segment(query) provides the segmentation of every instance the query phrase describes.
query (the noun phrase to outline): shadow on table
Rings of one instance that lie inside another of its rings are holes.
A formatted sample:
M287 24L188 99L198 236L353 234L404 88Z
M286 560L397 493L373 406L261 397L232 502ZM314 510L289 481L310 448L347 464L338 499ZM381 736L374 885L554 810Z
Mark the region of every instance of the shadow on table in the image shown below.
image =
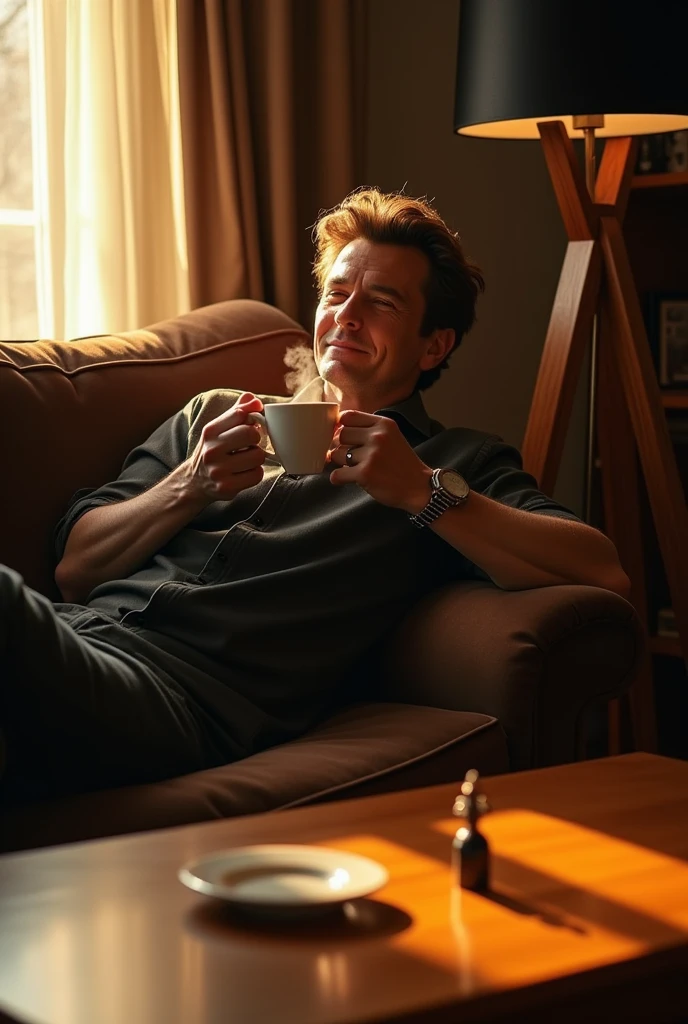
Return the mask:
M372 938L378 939L398 934L411 926L412 918L404 911L388 903L363 897L324 911L319 908L309 913L283 913L269 916L267 912L245 911L211 899L205 900L191 909L185 917L185 927L198 938L216 940L241 937L245 939L258 936L262 942L271 938L277 941L315 943L321 948L329 944L349 943Z
M480 894L484 898L522 916L536 917L545 924L558 928L564 928L581 935L587 934L587 930L578 923L570 919L565 915L557 912L552 907L538 901L529 901L515 896L500 889L493 888Z
M500 854L494 854L492 860L493 877L498 878L496 901L506 906L513 895L515 903L513 909L522 914L524 910L518 907L529 907L546 923L559 927L567 927L586 935L586 929L580 926L581 920L632 939L667 946L685 944L688 932L672 925L657 916L651 916L585 888L573 885L569 880L563 881ZM499 892L505 894L500 900Z

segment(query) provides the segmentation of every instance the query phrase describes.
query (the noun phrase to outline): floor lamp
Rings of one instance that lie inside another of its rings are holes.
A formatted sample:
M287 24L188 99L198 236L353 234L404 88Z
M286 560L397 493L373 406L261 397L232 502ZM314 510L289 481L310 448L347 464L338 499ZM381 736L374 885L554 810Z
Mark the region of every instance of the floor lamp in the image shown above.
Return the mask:
M461 0L454 125L456 133L492 139L535 139L539 137L569 241L550 320L522 448L525 465L548 493L554 488L585 350L592 344L590 364L590 418L587 477L590 482L594 434L600 461L605 528L615 543L632 584L632 599L644 625L647 621L645 575L638 501L638 462L645 482L684 655L688 665L688 514L622 231L622 223L630 191L636 144L633 136L688 129L688 80L683 59L671 56L672 39L681 51L688 34L688 1L660 0L636 9L625 0ZM655 711L649 651L629 697L635 747L652 751L656 746ZM571 138L585 138L585 177L578 163ZM595 170L595 137L607 138L598 174ZM618 707L615 729L610 729L610 748L618 747Z

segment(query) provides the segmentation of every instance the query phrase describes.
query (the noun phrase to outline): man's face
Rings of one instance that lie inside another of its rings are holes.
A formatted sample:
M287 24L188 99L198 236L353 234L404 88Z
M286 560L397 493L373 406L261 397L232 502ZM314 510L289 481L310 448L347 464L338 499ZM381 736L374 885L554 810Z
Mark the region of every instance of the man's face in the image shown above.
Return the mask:
M431 268L424 253L412 247L374 244L362 238L355 240L342 249L329 272L316 313L314 337L314 356L320 375L346 396L366 396L387 404L405 397L414 389L420 371L437 365L445 357L446 347L440 353L437 337L422 338L420 330L425 311L424 284Z

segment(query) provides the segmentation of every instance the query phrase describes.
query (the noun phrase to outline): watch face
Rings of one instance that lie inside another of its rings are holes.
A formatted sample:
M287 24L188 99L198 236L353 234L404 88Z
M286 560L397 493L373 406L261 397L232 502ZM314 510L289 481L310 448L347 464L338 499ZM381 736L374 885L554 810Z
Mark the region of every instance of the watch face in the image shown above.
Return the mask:
M446 469L442 469L438 475L438 481L440 485L452 495L462 499L466 498L470 490L469 486L461 474L452 470Z

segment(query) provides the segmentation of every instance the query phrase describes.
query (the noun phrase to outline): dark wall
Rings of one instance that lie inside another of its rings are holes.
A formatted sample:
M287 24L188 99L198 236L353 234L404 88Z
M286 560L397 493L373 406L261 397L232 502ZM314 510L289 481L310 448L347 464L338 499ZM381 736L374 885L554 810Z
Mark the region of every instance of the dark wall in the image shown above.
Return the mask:
M486 276L487 290L479 304L479 322L452 359L451 368L427 395L429 412L447 425L463 424L501 434L509 443L521 443L566 241L539 142L479 140L454 135L452 118L459 7L458 0L371 0L369 11L369 94L366 149L367 183L429 197L450 225L460 233L467 253L480 264ZM580 514L585 432L585 394L580 389L555 496Z

